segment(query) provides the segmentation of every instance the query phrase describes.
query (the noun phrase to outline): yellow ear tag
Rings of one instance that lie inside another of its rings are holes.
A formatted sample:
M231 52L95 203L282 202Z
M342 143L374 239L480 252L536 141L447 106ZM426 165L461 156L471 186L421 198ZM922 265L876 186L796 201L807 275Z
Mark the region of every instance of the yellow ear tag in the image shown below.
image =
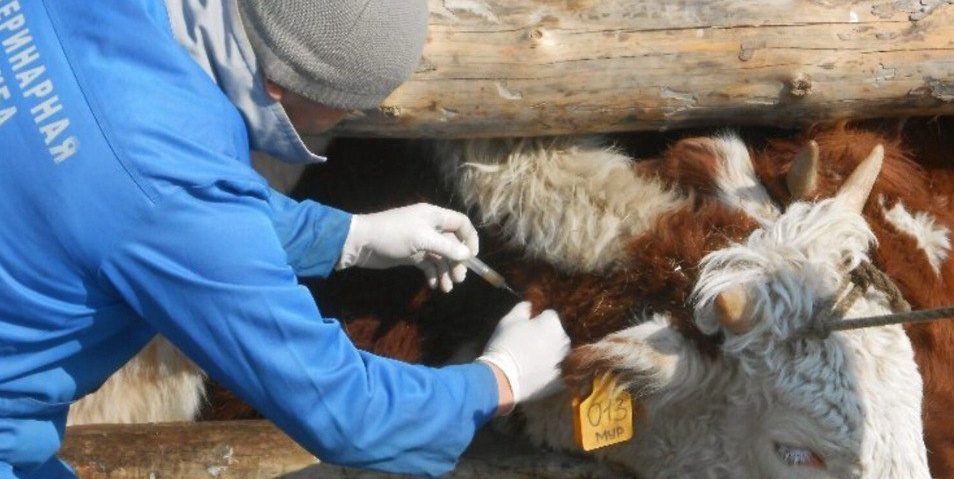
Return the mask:
M611 374L607 373L594 377L592 393L586 399L573 398L572 402L575 438L577 443L585 452L626 441L632 438L634 433L633 422L633 404L631 395L624 389L616 387L616 380Z

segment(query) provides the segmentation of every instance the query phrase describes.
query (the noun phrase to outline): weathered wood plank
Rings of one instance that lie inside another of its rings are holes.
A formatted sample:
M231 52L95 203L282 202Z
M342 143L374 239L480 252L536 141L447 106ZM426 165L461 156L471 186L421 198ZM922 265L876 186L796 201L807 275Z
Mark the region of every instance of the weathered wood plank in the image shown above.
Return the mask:
M147 424L139 425L94 425L69 427L59 456L72 465L81 479L172 478L246 478L278 477L316 463L316 459L266 421L222 421L224 422Z
M738 0L707 0L660 3L646 0L430 0L431 29L422 64L411 80L389 97L381 109L345 122L336 130L339 134L357 136L434 137L508 136L665 129L688 126L734 124L797 126L824 119L954 113L954 0L906 0L890 2L856 2L843 0L750 2Z
M413 477L358 470L327 464L317 464L314 458L267 421L224 421L220 422L77 426L68 428L60 456L74 467L81 479L268 479L281 477L287 479L371 479ZM442 477L463 479L482 478L512 479L539 478L604 478L625 477L611 469L581 457L543 451L520 440L485 430L478 435L454 472Z

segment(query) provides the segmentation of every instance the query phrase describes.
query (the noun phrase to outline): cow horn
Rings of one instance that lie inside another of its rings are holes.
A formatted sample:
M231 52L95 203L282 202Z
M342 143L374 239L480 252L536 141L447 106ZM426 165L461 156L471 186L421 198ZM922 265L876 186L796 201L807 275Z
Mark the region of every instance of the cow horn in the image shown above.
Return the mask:
M751 325L744 317L748 300L747 296L744 290L740 288L731 288L718 294L715 300L715 313L717 321L728 331L734 334L739 335L746 333L751 329Z
M861 214L882 167L884 155L884 149L882 145L878 144L873 149L866 159L861 162L848 178L839 190L837 195L851 211Z
M793 201L806 198L814 193L817 187L817 181L819 157L819 148L816 141L811 140L795 157L786 176L786 184Z

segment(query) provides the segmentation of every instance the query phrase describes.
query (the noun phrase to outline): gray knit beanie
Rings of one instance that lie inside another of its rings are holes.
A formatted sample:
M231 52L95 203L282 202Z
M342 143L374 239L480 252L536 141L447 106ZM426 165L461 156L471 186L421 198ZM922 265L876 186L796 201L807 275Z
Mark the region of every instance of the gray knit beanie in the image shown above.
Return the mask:
M409 77L419 63L427 34L428 14L426 0L238 0L246 32L266 77L285 88L322 104L343 109L366 109L379 106L386 97Z

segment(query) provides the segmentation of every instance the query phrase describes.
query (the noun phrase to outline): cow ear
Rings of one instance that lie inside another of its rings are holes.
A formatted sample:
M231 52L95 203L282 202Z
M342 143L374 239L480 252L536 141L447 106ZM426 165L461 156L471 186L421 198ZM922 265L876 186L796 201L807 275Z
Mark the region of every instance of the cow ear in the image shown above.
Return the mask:
M882 167L884 155L884 148L880 144L875 146L867 158L860 163L839 190L836 196L849 210L861 214Z

